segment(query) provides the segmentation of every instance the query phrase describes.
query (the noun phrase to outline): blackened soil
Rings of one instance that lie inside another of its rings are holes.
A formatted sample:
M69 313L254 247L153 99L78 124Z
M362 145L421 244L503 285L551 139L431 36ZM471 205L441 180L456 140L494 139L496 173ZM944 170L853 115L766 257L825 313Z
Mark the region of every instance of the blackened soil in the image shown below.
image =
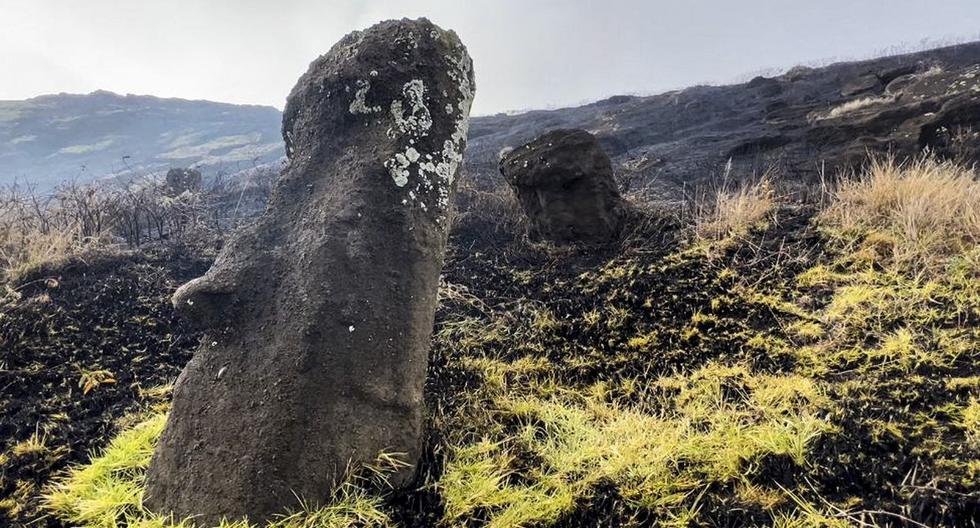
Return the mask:
M530 244L490 223L462 223L454 230L444 270L444 282L462 290L468 299L448 298L439 305L435 331L464 316L490 324L494 316L510 317L507 337L484 348L503 357L545 356L562 384L586 386L605 378L654 379L663 374L698 368L709 361L744 362L763 372L792 372L794 359L751 344L756 337L787 338L774 307L734 294L735 286L749 284L758 292L784 293L793 290L796 276L827 256L810 222L812 210L784 209L770 228L710 259L681 252L677 226L664 219L638 219L638 228L610 246L561 248ZM153 403L144 390L173 381L199 339L174 318L168 299L177 285L206 271L210 260L181 254L150 254L76 263L55 272L37 274L17 288L21 297L0 307L0 446L7 457L0 465L0 499L23 494L21 511L0 510L0 526L17 526L36 520L39 526L63 526L52 518L39 518L38 493L54 474L72 463L87 461L87 452L104 446L114 433L120 417ZM803 469L778 456L763 460L749 478L754 483L807 491L807 501L861 499L861 510L895 512L931 526L972 526L980 501L973 489L943 477L940 459L970 459L974 455L954 452L963 439L948 437L950 447L937 446L924 456L925 440L888 443L867 430L868 419L918 413L937 407L934 398L950 396L942 386L948 377L977 375L975 364L970 368L875 385L877 392L856 400L836 420L842 433L825 437L815 447L811 466ZM461 366L459 348L435 339L426 390L432 421L415 485L390 495L386 503L398 527L435 527L443 516L443 500L435 487L451 444L443 437L445 413L460 403L455 396L480 388L482 381ZM613 484L603 484L557 524L562 528L657 525L656 515L628 507ZM709 490L699 507L712 526L767 526L772 518L756 506L739 501L733 490ZM45 436L45 451L12 457L13 447L37 432ZM79 386L85 371L110 371L113 380L85 391ZM550 329L528 333L528 319L546 309L558 323ZM655 334L657 354L631 350L630 338ZM867 517L896 526L919 526L890 515ZM815 305L827 302L818 292L811 292ZM601 315L598 325L588 322L593 312ZM898 399L896 392L915 394Z
M813 209L789 208L779 213L777 222L764 232L754 234L750 244L740 244L710 259L700 254L682 254L680 239L683 234L674 222L661 218L637 218L637 227L619 242L606 246L557 247L525 243L515 238L479 236L485 229L457 229L444 271L444 280L479 301L452 298L440 304L436 320L436 331L465 315L491 326L486 312L513 317L506 339L484 345L478 353L500 358L545 357L553 369L549 372L564 386L585 387L604 379L652 380L675 371L696 369L712 360L744 361L767 372L786 371L793 366L748 344L753 337L780 327L771 307L747 302L732 295L735 284L752 283L761 291L784 291L797 274L813 265L820 252L821 241L810 224ZM459 365L466 352L435 339L427 384L427 401L430 409L452 409L462 405L456 396L478 390L483 381ZM559 528L657 525L657 518L650 513L629 508L612 484L599 486L589 498L558 522ZM771 520L760 511L749 510L742 504L712 502L703 506L717 526L746 526ZM438 494L428 492L395 496L395 506L411 512L442 510ZM424 459L419 485L436 480L440 472L439 455ZM657 336L657 354L629 347L630 338L648 334ZM526 325L543 309L557 321L551 330L531 331ZM408 527L432 526L432 516L403 515L398 519ZM435 437L429 441L430 449L445 450L452 446ZM698 313L714 316L703 323L691 324ZM788 486L796 483L801 473L784 478ZM778 463L771 473L786 473ZM598 323L590 323L590 314L598 314Z
M40 518L38 493L54 474L74 463L84 462L92 450L103 447L115 432L117 419L152 401L144 391L174 381L200 338L175 319L169 299L177 285L206 271L210 260L172 252L131 256L103 256L87 262L77 261L57 270L40 271L19 283L0 310L0 452L7 454L0 466L0 498L14 498L18 506L0 510L0 526L19 526L33 520L36 526L61 526L54 518ZM43 439L44 448L16 454L15 445L33 437Z

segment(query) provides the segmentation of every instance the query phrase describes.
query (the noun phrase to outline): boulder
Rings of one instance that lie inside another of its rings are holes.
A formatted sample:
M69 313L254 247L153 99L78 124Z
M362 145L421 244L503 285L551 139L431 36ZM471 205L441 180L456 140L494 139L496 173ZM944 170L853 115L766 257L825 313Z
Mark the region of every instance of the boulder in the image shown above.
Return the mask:
M884 68L877 71L868 71L863 73L855 78L845 81L840 92L843 97L851 97L861 95L876 95L881 93L897 78L914 74L919 66L915 64L903 64Z
M917 76L914 74L908 74L897 77L888 83L885 88L885 94L890 95L899 94L916 80Z
M268 208L254 225L235 235L225 246L207 274L184 285L173 296L174 307L206 328L206 338L175 384L172 409L148 471L145 504L155 512L214 526L222 517L260 523L305 501L315 504L326 499L351 465L373 462L381 452L397 455L410 466L390 476L393 485L405 483L420 455L423 407L422 392L451 205L465 144L474 85L471 60L457 36L423 19L385 22L347 36L313 62L288 97L282 126L289 160L275 185Z
M524 145L504 153L499 162L500 171L515 193L528 219L530 236L558 242L584 242L599 243L611 240L618 234L627 207L617 189L610 160L594 136L587 131L575 129L560 129L551 131Z
M760 76L756 76L745 86L765 98L771 98L783 92L784 88L782 84L779 80Z
M202 183L202 175L199 170L188 168L173 168L167 171L165 179L167 195L176 196L188 191L195 192L201 189Z

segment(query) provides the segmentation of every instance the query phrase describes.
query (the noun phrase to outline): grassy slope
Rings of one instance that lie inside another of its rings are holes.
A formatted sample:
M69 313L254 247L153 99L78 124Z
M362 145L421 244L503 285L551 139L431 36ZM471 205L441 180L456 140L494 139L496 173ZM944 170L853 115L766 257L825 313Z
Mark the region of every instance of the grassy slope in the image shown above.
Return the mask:
M684 243L671 238L672 230L656 222L645 224L619 247L604 253L586 249L560 249L492 236L484 218L465 218L455 235L441 293L428 390L431 436L414 491L389 493L377 479L357 476L336 493L330 507L302 512L279 523L283 526L407 525L484 526L616 526L620 525L813 526L912 525L963 526L978 515L980 496L980 334L980 229L970 213L980 210L980 192L974 176L951 167L925 164L901 172L885 164L865 182L844 187L825 212L783 207L774 217L754 205L728 208L749 213L699 241ZM113 527L117 521L160 523L140 508L141 478L160 421L157 416L65 479L48 496L54 511L72 523Z

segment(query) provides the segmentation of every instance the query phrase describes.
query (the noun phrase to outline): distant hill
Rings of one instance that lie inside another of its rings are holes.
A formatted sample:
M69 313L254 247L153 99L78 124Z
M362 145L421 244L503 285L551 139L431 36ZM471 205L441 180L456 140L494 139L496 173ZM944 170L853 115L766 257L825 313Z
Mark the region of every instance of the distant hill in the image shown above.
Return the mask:
M89 180L116 175L141 174L164 170L174 166L200 166L208 171L221 170L235 172L282 158L284 152L280 133L281 113L275 108L129 95L123 96L109 92L99 91L86 95L46 95L22 101L0 101L0 184L9 184L15 180L32 182L43 188L49 188L66 179Z
M910 155L925 149L980 162L980 46L978 42L907 54L813 68L797 67L773 78L758 77L740 85L698 86L651 96L618 96L579 107L472 118L466 160L468 173L486 182L497 181L496 159L501 149L519 145L548 130L563 127L583 128L595 133L616 163L618 175L641 183L657 182L657 192L675 193L686 186L713 179L729 165L741 175L776 169L781 177L807 179L853 165L873 151ZM87 95L48 95L24 101L0 102L0 185L18 179L34 181L48 188L67 178L89 179L161 170L174 166L201 166L208 174L219 170L231 173L279 160L283 153L278 109L97 92Z

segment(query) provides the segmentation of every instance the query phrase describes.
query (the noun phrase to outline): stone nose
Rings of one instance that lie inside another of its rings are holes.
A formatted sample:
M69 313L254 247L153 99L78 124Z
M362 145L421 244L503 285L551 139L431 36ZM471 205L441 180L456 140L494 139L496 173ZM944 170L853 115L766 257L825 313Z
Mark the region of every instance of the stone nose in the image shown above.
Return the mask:
M235 288L231 283L218 280L212 275L205 275L189 282L180 287L174 294L171 301L178 314L195 328L204 330L213 328L228 320L235 298Z

